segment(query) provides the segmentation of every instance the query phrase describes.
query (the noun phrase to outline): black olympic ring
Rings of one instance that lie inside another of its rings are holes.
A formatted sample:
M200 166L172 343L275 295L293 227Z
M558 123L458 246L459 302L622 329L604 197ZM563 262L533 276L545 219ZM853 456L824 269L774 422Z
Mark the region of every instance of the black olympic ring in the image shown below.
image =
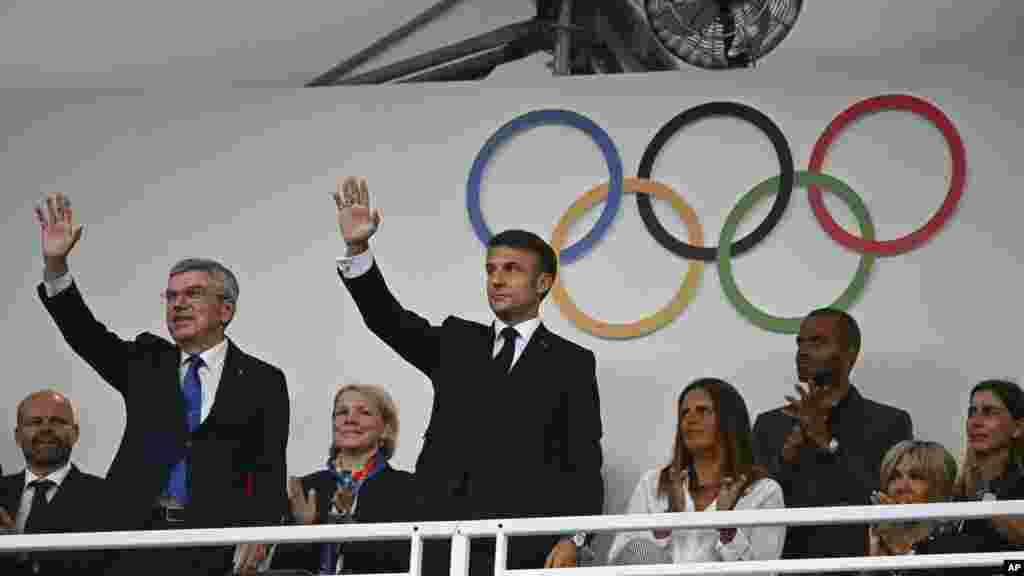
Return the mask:
M686 126L708 117L721 116L735 117L749 122L766 134L775 149L780 166L780 187L767 217L751 233L731 244L731 255L736 256L751 249L768 235L782 218L791 196L795 179L795 173L792 155L787 139L778 126L765 114L745 104L716 101L692 107L676 115L658 131L644 152L637 173L638 178L649 179L655 159L668 140L677 132ZM649 194L636 194L636 201L640 215L648 231L662 247L683 258L711 262L717 259L717 247L699 247L691 245L675 237L664 228L653 211Z

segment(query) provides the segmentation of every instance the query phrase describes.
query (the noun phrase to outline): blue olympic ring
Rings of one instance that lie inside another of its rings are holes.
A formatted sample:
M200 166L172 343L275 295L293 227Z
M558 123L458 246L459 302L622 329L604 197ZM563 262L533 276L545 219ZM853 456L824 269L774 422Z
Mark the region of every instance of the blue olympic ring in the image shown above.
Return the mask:
M478 238L486 245L493 236L483 217L480 205L480 185L485 166L500 145L514 136L517 132L544 125L567 125L581 130L590 136L599 147L608 165L610 186L607 199L601 214L593 228L580 240L562 250L559 255L561 264L572 263L592 248L607 232L617 212L623 196L623 169L621 157L608 134L594 122L582 115L568 110L548 109L528 112L506 123L491 136L476 156L471 169L467 186L467 208L472 226Z

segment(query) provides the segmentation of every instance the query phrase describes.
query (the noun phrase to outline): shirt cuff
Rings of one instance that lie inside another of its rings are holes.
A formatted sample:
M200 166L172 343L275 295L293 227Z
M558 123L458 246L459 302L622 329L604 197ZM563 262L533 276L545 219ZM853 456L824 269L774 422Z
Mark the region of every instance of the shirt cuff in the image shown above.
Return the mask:
M336 265L344 279L352 279L361 276L371 269L374 261L372 251L368 250L360 254L349 257L340 257L336 258Z
M44 272L44 277L43 281L47 297L52 298L69 288L73 284L73 279L70 272L67 272L60 276L55 277L51 277Z

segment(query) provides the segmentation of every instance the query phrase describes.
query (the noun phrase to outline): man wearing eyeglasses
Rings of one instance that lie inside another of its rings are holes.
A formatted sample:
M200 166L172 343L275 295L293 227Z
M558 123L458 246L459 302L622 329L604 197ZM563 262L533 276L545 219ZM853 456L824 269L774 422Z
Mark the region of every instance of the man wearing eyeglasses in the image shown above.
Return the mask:
M82 472L69 459L80 434L71 401L57 391L44 390L31 394L18 404L15 440L26 458L26 467L23 471L0 478L0 529L7 533L33 534L96 531L102 527L103 504L109 501L106 482L103 478ZM10 576L25 574L43 575L76 572L101 572L105 556L104 552L78 552L40 552L8 554L0 559L0 573Z
M36 212L41 228L45 272L37 293L71 348L123 396L128 418L122 441L107 477L118 493L117 505L110 508L117 528L126 530L230 527L278 524L285 511L285 455L289 423L289 400L282 371L241 351L224 333L237 311L238 283L231 270L208 259L185 259L172 266L163 296L166 324L172 341L144 332L131 341L119 338L92 315L68 269L68 255L82 235L82 226L75 226L70 202L63 194L52 194ZM118 567L129 573L192 574L205 573L222 575L236 564L242 573L254 571L266 553L263 545L242 545L232 559L231 549L216 547L143 551L122 554Z

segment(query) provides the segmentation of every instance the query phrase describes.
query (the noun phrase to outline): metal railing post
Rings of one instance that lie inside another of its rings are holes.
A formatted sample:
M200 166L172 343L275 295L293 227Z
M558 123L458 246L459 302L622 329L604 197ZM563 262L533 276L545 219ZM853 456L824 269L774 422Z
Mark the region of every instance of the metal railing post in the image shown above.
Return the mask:
M469 572L470 546L470 539L468 535L463 533L461 529L457 529L452 537L451 548L450 569L449 576L468 576Z
M500 527L496 535L495 555L494 564L494 576L504 576L506 571L508 546L508 537L504 531Z
M410 576L421 576L423 573L423 538L421 533L417 526L414 530L411 537L409 573Z

